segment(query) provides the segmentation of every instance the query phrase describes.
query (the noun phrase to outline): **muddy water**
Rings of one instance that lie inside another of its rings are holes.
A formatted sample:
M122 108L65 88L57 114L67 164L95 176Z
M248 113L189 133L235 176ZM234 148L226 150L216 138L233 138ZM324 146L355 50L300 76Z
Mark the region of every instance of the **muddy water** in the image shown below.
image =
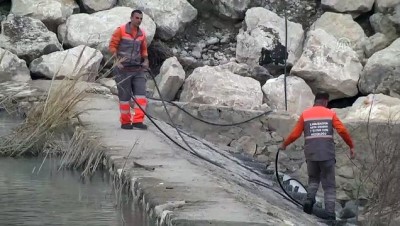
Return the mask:
M121 207L116 207L118 197L112 186L112 179L108 173L104 172L99 172L89 181L84 181L80 180L80 172L67 170L58 170L59 161L56 159L46 159L43 164L43 158L22 158L18 159L8 158L0 158L0 225L57 225L114 226L124 225L149 226L154 224L148 220L141 209L130 201L126 194L122 197ZM5 113L0 111L0 136L5 134L17 121L8 117Z

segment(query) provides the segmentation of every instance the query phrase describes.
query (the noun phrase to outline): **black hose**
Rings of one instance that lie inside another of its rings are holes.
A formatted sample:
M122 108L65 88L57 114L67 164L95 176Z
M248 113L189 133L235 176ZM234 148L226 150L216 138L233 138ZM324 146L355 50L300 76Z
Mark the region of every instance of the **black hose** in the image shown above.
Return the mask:
M189 150L180 144L172 138L155 122L153 117L147 113L132 95L132 98L135 103L144 113L149 119L156 127L159 131L175 144L184 150L189 152L197 157L210 163L220 168L225 169L222 165L217 162L211 160L201 155L192 148L185 139L182 135L180 131L173 121L167 108L164 100L162 97L161 93L157 84L154 76L150 70L147 70L151 76L155 84L156 89L160 96L162 103L170 121L171 121L172 127L176 130L178 134L186 145L190 150ZM243 179L247 181L258 185L271 190L282 196L282 197L296 205L298 204L285 196L287 195L280 192L271 186L261 181L255 180L250 180L244 177L239 175ZM229 158L231 160L237 163L241 166L253 172L254 173L259 174L247 166L246 166L234 160ZM225 157L227 156L219 152L218 153ZM209 147L211 146L206 145ZM214 150L216 149L211 148Z
M278 182L279 185L283 191L292 201L298 205L298 206L303 207L303 204L301 203L290 195L287 192L283 186L281 182L279 177L278 166L279 154L281 149L279 148L276 154L275 163L275 172L276 178ZM303 188L305 190L306 190L304 185L299 181L295 179L292 178L285 181L295 181L300 184Z
M272 110L267 111L262 113L258 115L243 121L234 123L224 124L212 122L207 121L196 116L195 116L182 107L172 101L164 100L166 102L176 107L193 118L197 120L210 125L219 126L235 126L239 125L244 124L251 121L261 117L268 114L272 113ZM147 99L150 99L158 101L162 101L161 99L157 98L150 97Z

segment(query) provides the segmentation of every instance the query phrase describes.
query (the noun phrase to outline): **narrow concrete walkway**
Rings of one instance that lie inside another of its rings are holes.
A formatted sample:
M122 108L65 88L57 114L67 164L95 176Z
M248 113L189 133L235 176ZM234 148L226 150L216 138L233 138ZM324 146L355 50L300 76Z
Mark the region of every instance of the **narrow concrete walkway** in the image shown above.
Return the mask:
M80 104L80 108L88 111L80 117L88 131L98 137L98 141L107 148L106 154L117 170L130 177L134 193L146 203L149 213L157 217L159 225L233 225L237 226L258 225L317 225L315 218L303 213L296 207L271 190L247 181L243 178L255 179L267 184L272 183L259 175L243 168L227 157L206 147L200 142L193 139L187 138L191 145L203 155L223 165L225 169L216 166L191 154L175 145L164 136L147 119L148 131L134 130L121 130L118 122L119 112L116 98L102 95L93 95ZM163 129L175 139L185 146L175 131L170 126L160 122Z

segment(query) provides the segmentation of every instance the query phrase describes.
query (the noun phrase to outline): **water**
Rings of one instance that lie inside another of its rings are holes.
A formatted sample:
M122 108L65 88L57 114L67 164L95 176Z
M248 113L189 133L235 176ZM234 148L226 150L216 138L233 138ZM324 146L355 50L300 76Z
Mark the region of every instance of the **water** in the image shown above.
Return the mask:
M57 225L114 226L125 225L146 226L155 225L149 221L141 209L132 203L128 197L124 197L120 208L116 207L117 201L116 194L112 187L111 179L109 174L104 172L99 172L88 181L84 182L80 181L80 172L69 170L58 170L59 160L47 158L42 167L43 158L21 158L17 159L9 158L0 158L0 225ZM16 125L14 120L8 117L0 110L0 136L4 134L12 126Z

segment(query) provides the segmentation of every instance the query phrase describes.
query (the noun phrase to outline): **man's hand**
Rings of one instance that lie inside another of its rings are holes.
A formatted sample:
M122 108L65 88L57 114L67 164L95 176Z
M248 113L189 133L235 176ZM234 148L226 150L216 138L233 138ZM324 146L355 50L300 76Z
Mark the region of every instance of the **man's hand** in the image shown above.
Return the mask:
M350 158L353 159L354 159L356 154L355 153L353 149L350 149Z
M282 142L280 149L282 150L286 150L286 145L283 143Z
M142 66L146 69L150 68L149 67L149 62L148 58L145 58L143 64L142 62Z
M122 69L124 66L123 67L122 62L123 62L127 59L124 57L120 58L116 57L115 53L114 55L116 58L115 63L114 61L114 65L118 67L120 69Z
M117 62L116 65L119 69L122 69L124 66L119 62Z

